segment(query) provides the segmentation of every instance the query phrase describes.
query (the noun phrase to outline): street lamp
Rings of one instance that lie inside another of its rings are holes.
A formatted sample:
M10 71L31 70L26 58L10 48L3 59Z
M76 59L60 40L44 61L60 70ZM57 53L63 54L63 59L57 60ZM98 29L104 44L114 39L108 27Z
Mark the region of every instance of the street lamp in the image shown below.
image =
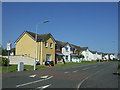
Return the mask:
M48 23L50 21L47 20L36 24L36 28L35 41L35 50L34 63L34 70L36 70L36 65L37 53L37 35L38 25L44 23Z

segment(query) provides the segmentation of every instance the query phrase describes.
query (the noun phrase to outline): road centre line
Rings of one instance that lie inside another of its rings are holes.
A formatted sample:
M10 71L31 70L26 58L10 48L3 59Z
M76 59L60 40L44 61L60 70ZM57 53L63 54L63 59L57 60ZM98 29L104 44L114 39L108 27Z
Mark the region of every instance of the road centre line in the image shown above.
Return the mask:
M108 68L110 67L108 67L103 69L102 69L89 76L84 79L78 84L77 89L78 90L79 90L79 89L83 83L85 81L91 77L104 70Z
M67 73L69 72L65 72L63 73Z
M89 66L88 68L85 68L81 70L86 70L90 68Z
M47 80L53 77L54 76L51 76L45 79L42 79L31 82L26 83L18 85L15 87L19 87L31 84L36 83L42 81Z
M35 77L36 75L37 74L33 75L28 76L30 77Z
M40 87L35 88L38 89L42 90L52 85L50 83L49 85L42 86Z
M78 72L76 71L78 70L74 71L72 72Z

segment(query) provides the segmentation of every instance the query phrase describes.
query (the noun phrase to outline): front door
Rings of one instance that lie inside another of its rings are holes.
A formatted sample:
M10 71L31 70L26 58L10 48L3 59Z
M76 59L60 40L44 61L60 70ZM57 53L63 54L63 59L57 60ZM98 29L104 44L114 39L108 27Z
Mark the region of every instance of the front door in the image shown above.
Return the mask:
M46 61L51 61L51 54L46 54Z

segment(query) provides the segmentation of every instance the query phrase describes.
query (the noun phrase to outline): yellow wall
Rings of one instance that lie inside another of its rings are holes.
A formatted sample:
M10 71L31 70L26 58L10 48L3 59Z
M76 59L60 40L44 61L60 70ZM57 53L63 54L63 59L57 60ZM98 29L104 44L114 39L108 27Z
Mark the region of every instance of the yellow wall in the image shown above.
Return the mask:
M42 58L43 56L42 60L46 60L46 54L51 54L51 60L55 62L55 42L50 38L47 40L45 41L48 42L48 47L45 47L45 43L41 43L43 44L42 49L43 53L42 51ZM50 43L54 44L53 45L53 48L50 48Z
M26 55L31 57L34 58L35 56L34 57L35 53L35 42L28 34L24 34L21 38L16 44L16 55L25 55L26 53ZM51 54L51 60L54 61L55 61L55 41L54 43L53 39L49 38L45 41L48 42L48 46L46 49L45 44L44 42L37 42L37 57L36 55L37 59L38 60L39 60L42 65L44 59L45 62L46 60L46 54ZM50 48L50 43L54 44L53 45L53 48ZM42 49L41 47L42 45Z
M16 55L23 55L27 54L27 56L29 56L33 58L34 58L35 52L35 42L29 35L25 33L21 38L16 44Z

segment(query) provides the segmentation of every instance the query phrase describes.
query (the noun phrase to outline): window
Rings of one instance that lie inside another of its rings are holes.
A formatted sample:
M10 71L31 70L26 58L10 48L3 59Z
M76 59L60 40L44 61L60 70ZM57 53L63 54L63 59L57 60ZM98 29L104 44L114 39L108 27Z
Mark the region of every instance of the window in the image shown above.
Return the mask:
M46 41L45 43L45 47L48 47L48 43Z
M50 44L50 48L53 48L53 44L51 42Z
M68 52L68 48L66 46L66 52Z
M68 56L66 56L66 60L68 60Z
M71 53L73 50L71 47L70 49Z
M58 44L56 47L59 52L60 50L60 46Z

